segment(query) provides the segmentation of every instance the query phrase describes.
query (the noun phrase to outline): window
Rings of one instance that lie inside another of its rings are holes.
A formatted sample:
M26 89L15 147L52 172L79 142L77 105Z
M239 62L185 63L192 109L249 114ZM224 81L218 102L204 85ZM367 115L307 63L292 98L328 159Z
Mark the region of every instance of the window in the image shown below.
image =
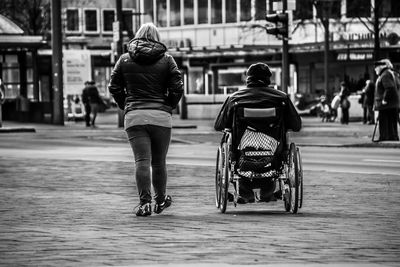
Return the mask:
M153 1L143 1L144 5L144 23L153 22L153 23L155 22L154 17L154 10Z
M266 12L266 0L256 0L255 5L255 19L258 20L265 20Z
M162 27L166 27L167 25L167 17L166 19L167 11L166 13L167 9L166 0L159 0L155 3L157 4L156 9L156 14L157 26Z
M313 0L304 0L302 1L296 1L296 10L293 11L293 18L296 19L304 20L305 19L312 19L313 17Z
M184 24L187 25L194 24L194 7L193 0L184 0Z
M316 8L317 10L318 16L333 18L340 18L341 16L341 2L336 0L332 1L323 1L317 2Z
M237 22L237 1L235 0L226 0L226 4L225 2L226 8L226 22L228 23Z
M180 8L181 8L180 4L180 0L170 0L170 26L181 26L181 12Z
M346 16L351 18L356 17L371 17L371 0L351 0L353 1L348 0L347 2L346 0L346 8L347 12Z
M115 19L115 11L113 10L103 10L103 31L106 32L112 32L113 30L113 25L112 25Z
M397 0L380 0L382 1L378 1L379 8L380 8L379 12L381 17L383 18L392 17L400 17L400 2Z
M215 24L218 23L222 23L222 0L214 0L212 1L211 2L211 23Z
M98 25L97 14L97 10L93 9L86 9L85 11L84 9L85 27L86 28L84 28L86 32L98 32Z
M78 32L80 31L79 24L79 10L77 9L67 9L66 12L66 30L72 32Z
M200 24L204 24L208 23L208 0L198 0L198 23Z
M240 21L250 21L251 19L251 1L247 0L240 0L240 11L241 9L240 16Z
M133 25L132 20L133 22L132 12L134 12L130 9L128 10L123 10L122 13L123 24L122 25L122 30L127 32L131 32L133 29Z

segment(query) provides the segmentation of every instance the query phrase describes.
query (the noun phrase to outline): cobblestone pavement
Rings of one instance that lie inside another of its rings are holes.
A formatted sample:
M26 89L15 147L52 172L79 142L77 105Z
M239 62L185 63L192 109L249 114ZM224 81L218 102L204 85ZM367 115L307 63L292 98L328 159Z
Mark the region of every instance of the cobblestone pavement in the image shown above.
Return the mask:
M137 205L137 196L132 174L134 166L128 162L35 159L34 155L29 159L12 158L0 154L0 265L5 266L82 266L121 265L186 264L241 264L245 265L268 264L283 266L290 264L333 264L332 266L349 266L369 264L380 266L400 266L400 197L400 176L381 176L361 174L344 175L340 173L305 171L305 202L300 214L292 215L284 212L283 202L241 205L235 208L230 204L226 214L219 214L214 203L214 169L207 167L169 165L169 192L173 197L173 205L163 213L145 218L133 216L132 209Z

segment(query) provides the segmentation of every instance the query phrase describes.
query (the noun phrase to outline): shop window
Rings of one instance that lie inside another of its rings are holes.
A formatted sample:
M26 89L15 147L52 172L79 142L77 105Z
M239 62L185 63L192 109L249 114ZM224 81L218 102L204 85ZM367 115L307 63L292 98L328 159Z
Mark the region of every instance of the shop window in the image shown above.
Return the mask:
M5 98L15 98L19 95L20 85L20 72L18 60L18 56L16 55L6 55L0 59L4 62L0 62L2 71L1 75L4 85L5 94Z
M80 31L79 22L79 10L77 9L67 9L66 12L66 31L71 32L78 32Z
M144 7L143 5L145 15L144 16L144 23L153 22L153 23L155 22L154 17L154 10L153 1L143 1Z
M101 95L107 97L111 96L110 95L108 89L108 77L110 77L112 69L111 67L107 66L98 66L94 67L94 80L96 81L96 85L100 94Z
M181 26L181 9L180 0L170 0L170 26Z
M103 32L112 32L113 30L113 23L115 20L115 10L104 10L102 11L103 19Z
M211 23L213 24L222 23L222 0L215 0L211 1Z
M184 0L184 23L185 25L189 25L194 24L194 7L193 0Z
M293 18L296 19L302 20L307 19L312 19L313 17L313 0L304 0L302 1L296 1L296 8L293 12Z
M166 27L167 25L167 7L166 0L160 0L156 2L157 6L156 7L156 12L157 26L162 27Z
M215 93L218 94L230 94L236 91L245 86L245 79L246 79L245 75L246 69L244 68L230 68L226 69L222 69L218 71L218 87Z
M208 0L198 0L198 23L201 24L207 24L208 22Z
M247 0L240 0L240 21L250 21L251 19L251 1Z
M235 0L226 0L225 7L226 5L226 22L228 23L232 23L237 22L237 1Z
M97 9L85 9L84 12L85 28L85 32L98 32L98 14Z
M203 72L203 68L196 68L192 67L189 72L188 79L188 94L205 94L205 90Z

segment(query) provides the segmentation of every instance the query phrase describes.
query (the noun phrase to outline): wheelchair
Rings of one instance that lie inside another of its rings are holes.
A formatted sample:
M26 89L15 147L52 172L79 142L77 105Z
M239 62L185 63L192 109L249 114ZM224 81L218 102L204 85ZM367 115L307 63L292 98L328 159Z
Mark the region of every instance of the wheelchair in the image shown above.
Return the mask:
M216 158L215 187L216 187L215 196L216 206L222 214L226 212L228 202L232 202L236 208L238 201L239 193L239 181L242 179L249 179L252 181L263 181L261 179L270 179L276 184L274 194L275 200L283 200L285 211L295 215L302 206L303 198L303 173L301 155L299 149L294 142L288 143L288 135L284 127L283 114L284 107L265 107L265 105L257 106L252 103L251 107L241 106L235 106L233 114L233 123L231 129L225 129L218 148ZM229 192L233 190L233 194Z

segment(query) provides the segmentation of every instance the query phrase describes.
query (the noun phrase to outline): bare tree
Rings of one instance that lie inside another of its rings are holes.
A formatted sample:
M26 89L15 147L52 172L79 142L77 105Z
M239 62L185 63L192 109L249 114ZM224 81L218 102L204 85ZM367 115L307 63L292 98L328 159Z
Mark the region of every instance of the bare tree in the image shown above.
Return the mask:
M0 14L1 14L7 17L17 24L26 34L33 35L47 35L51 27L50 24L50 0L1 0L2 4L0 6Z
M313 4L316 9L317 13L317 17L321 22L323 26L324 30L324 90L327 95L331 95L329 88L329 80L328 76L329 60L330 41L329 39L330 35L329 20L333 16L335 12L334 12L338 5L340 5L340 0L313 0Z

